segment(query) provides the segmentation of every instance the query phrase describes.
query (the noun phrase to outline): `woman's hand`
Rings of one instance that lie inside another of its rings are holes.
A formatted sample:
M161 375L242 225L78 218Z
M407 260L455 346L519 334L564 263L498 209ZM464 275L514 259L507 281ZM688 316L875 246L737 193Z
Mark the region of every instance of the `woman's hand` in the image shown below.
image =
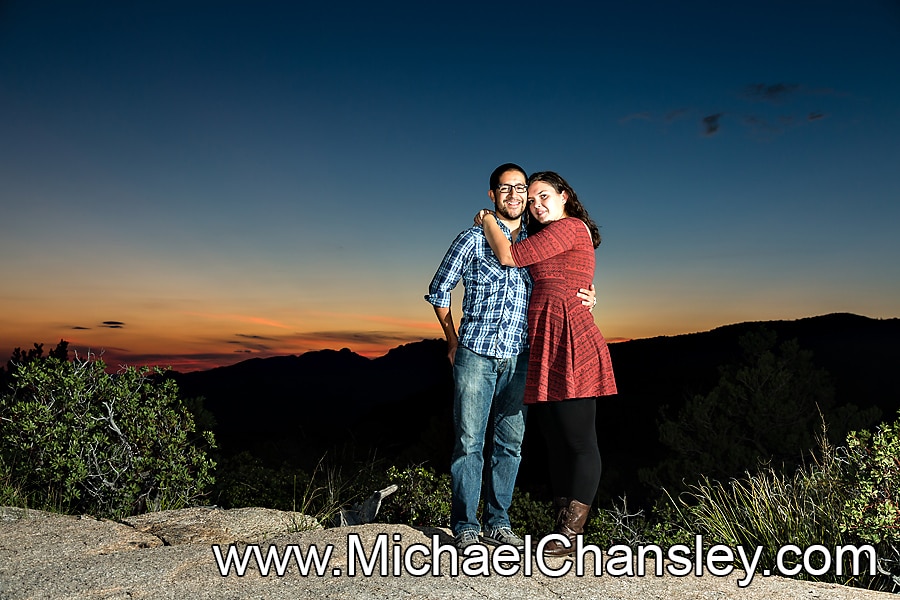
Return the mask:
M487 214L491 214L496 216L492 210L488 209L482 209L475 215L474 222L474 226L481 226L483 221L484 216Z

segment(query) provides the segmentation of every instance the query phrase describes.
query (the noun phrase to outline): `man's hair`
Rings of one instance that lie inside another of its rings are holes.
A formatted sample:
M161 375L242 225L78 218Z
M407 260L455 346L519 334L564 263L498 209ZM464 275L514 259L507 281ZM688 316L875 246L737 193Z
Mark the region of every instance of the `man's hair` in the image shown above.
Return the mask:
M523 177L527 179L528 176L525 170L520 166L514 163L506 163L497 167L492 173L490 177L490 190L495 190L499 185L499 180L502 174L509 171L518 171L522 173Z

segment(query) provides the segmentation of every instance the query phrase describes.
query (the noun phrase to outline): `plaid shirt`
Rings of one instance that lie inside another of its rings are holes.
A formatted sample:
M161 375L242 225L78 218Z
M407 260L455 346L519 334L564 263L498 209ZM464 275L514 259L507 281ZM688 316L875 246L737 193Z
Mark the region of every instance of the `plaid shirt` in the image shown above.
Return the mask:
M533 282L526 268L508 267L502 266L493 253L480 227L473 227L460 233L450 246L431 283L425 299L436 307L450 307L452 290L462 278L465 289L459 331L459 343L475 353L496 358L510 358L518 355L527 349L527 309ZM524 239L527 235L523 226L516 241ZM500 222L501 230L511 239L511 232Z

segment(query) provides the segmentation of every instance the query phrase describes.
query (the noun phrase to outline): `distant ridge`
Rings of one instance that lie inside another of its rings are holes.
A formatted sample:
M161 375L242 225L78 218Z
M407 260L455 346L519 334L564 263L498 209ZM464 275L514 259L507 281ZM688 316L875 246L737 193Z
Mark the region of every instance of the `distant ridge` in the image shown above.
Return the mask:
M380 456L432 461L439 469L446 469L452 444L451 424L452 378L444 340L431 339L395 347L382 357L368 359L346 349L308 352L302 355L252 359L212 370L173 375L186 397L202 396L218 422L217 435L226 453L276 447L278 453L318 460L327 449L351 446L359 453L374 452ZM718 380L720 367L740 360L740 337L763 326L777 334L780 343L796 338L803 349L812 351L814 363L831 374L836 389L836 405L851 403L860 407L879 406L884 419L893 419L900 407L900 384L896 375L900 366L900 319L874 319L845 312L800 319L729 324L704 332L632 340L609 345L620 394L599 400L598 432L604 457L605 481L629 486L637 468L656 461L664 450L658 443L657 423L662 405L675 412L691 395L708 393ZM526 458L520 478L542 474L540 435L526 435Z

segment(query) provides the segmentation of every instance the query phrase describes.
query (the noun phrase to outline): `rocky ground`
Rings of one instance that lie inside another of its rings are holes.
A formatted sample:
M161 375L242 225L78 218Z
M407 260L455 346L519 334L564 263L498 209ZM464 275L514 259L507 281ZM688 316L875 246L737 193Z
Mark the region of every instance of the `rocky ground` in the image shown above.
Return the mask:
M214 598L219 599L352 599L525 598L665 599L720 600L742 599L877 600L895 595L840 586L758 575L744 588L738 583L747 579L742 571L723 577L710 575L664 576L594 576L592 559L586 560L587 576L576 576L573 560L548 559L543 573L535 559L515 560L501 552L454 559L445 550L436 564L430 559L437 546L452 542L447 530L381 524L325 529L303 515L259 508L229 510L198 508L141 515L121 522L0 507L0 598L5 600L36 599ZM255 555L254 548L258 548L263 562L272 546L282 555L291 552L281 575L276 559L270 562L267 576L250 560L245 570L232 559ZM371 576L362 572L371 565Z

